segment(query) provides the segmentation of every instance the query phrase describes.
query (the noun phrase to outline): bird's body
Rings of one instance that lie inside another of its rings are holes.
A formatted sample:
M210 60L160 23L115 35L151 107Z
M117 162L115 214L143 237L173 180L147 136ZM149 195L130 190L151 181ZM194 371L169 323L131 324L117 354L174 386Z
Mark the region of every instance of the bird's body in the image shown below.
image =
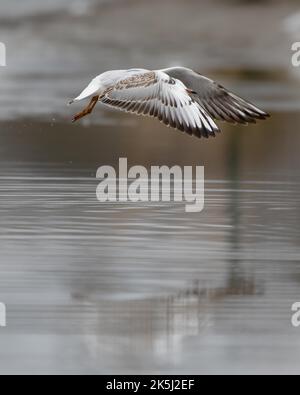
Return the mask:
M98 101L121 110L141 115L151 116L157 118L166 125L198 137L208 137L213 136L220 131L215 121L220 120L235 123L255 123L257 119L266 119L269 115L252 104L235 95L213 81L189 69L181 67L176 67L155 71L143 69L115 70L106 72L96 77L73 102L91 98L89 105L80 113L75 116L74 122L86 115L91 113Z

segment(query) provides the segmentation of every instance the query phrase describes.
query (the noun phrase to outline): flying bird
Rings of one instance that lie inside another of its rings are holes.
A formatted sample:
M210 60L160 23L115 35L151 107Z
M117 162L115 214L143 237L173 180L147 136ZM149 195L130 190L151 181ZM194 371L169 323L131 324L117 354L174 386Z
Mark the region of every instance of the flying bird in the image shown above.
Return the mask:
M174 67L166 69L153 71L144 69L116 70L106 72L93 79L80 95L69 103L90 99L88 106L73 118L73 123L91 113L99 101L109 106L128 112L157 118L166 125L194 136L208 138L217 134L220 130L215 121L224 121L241 124L256 123L256 120L264 120L270 115L226 89L214 81L187 68L181 67Z

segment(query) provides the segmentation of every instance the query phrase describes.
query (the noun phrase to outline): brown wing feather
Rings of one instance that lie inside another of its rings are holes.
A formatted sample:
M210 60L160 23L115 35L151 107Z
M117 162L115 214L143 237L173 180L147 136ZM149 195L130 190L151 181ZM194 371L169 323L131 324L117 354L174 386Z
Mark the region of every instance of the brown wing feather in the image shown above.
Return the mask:
M181 83L166 75L164 79L155 72L149 72L127 78L108 88L100 98L103 103L138 115L144 115L157 118L163 123L168 126L198 137L207 137L214 136L219 129L203 108L198 105L192 95ZM178 89L180 84L180 94L178 98L172 90L172 87Z

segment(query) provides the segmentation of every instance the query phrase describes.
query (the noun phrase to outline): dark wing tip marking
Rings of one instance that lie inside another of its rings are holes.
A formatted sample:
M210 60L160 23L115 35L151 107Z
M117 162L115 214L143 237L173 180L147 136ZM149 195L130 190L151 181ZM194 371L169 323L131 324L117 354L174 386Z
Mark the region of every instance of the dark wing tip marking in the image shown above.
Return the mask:
M219 89L212 94L203 97L200 95L193 95L199 104L199 105L204 107L207 112L216 120L226 121L227 122L237 124L237 123L242 124L256 123L257 120L264 120L270 117L270 114L263 111L251 103L228 91L220 85L214 84Z

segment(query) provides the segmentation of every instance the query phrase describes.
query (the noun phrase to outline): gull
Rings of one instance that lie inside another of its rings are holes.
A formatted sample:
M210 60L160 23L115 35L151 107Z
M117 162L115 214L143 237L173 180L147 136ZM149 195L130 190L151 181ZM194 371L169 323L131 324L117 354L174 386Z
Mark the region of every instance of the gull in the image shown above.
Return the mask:
M72 119L74 123L92 112L99 101L107 105L131 113L158 118L161 122L170 127L197 137L214 137L220 130L215 121L224 121L236 124L247 124L266 119L269 115L249 102L234 94L216 82L190 69L182 67L174 67L160 70L133 69L108 71L94 78L78 97L71 101L70 104L86 99L91 99L88 105Z

